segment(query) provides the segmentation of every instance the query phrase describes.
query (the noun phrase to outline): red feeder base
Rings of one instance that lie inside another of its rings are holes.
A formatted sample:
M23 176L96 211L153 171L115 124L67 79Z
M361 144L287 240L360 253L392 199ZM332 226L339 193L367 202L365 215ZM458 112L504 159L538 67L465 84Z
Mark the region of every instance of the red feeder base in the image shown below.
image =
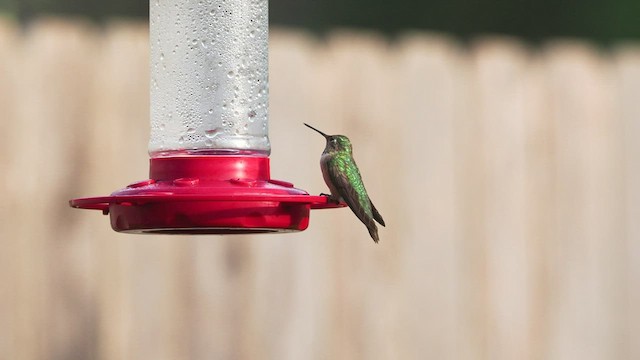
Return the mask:
M70 205L75 208L102 210L105 215L109 213L112 227L117 232L176 234L239 234L301 231L308 228L310 209L345 207L344 203L337 204L329 202L327 196L312 196L288 182L270 179L269 158L249 156L183 156L185 157L150 158L150 179L132 184L110 196L70 200Z

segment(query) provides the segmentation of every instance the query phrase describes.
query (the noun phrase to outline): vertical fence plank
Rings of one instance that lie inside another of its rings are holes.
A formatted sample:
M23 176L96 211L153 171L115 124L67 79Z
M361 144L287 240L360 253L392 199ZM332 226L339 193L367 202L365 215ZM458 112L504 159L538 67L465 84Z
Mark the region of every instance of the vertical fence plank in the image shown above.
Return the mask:
M189 246L185 237L141 236L115 234L106 230L100 243L100 251L110 256L103 256L100 268L102 283L101 293L105 301L101 304L102 328L105 342L100 346L102 358L116 357L168 359L189 357L189 328L187 324L189 291ZM146 149L148 138L148 95L149 73L148 34L145 26L123 23L115 23L106 30L104 48L100 61L98 81L102 86L95 94L97 105L93 120L96 131L92 134L92 156L102 159L94 167L101 193L119 188L132 181L146 178L148 167Z
M455 138L454 164L455 200L455 237L459 244L459 255L457 259L461 273L458 302L459 302L462 323L460 331L462 341L461 356L468 359L486 358L487 350L487 338L491 335L486 332L487 314L487 285L485 280L487 276L485 246L486 242L485 233L485 171L483 161L485 144L483 137L478 135L483 133L482 124L476 116L479 101L473 85L474 69L469 54L463 53L463 65L455 71L466 81L460 88L461 99L455 101L461 112L460 117L454 128Z
M83 184L81 197L113 191L134 180L146 177L146 136L142 130L148 127L148 40L145 29L141 26L132 26L112 24L102 32L100 49L96 61L95 86L92 91L94 105L86 121L90 124L86 152L85 164L87 173L91 174ZM139 341L135 334L135 321L133 303L134 272L136 267L134 253L135 241L142 240L137 237L113 233L108 224L108 218L98 214L78 213L83 225L76 235L85 241L89 238L95 239L97 255L96 274L99 298L97 311L99 320L97 352L99 359L133 358L132 344Z
M555 213L554 236L547 245L550 272L549 347L548 359L578 358L585 359L603 359L616 358L616 331L618 315L616 310L621 263L614 258L621 245L621 189L620 156L617 141L620 123L613 115L610 72L603 58L592 49L579 44L563 43L548 48L546 56L551 115L554 122L555 178Z
M420 36L409 36L400 43L393 72L399 81L399 86L386 91L398 95L390 97L393 105L391 116L386 120L397 129L388 134L391 141L382 151L395 153L400 167L391 172L384 171L380 174L388 179L385 187L392 187L398 200L390 210L395 222L389 226L400 227L396 231L397 237L391 240L402 244L395 260L402 268L399 290L402 295L400 324L396 330L401 332L399 358L414 358L419 354L429 358L452 359L468 358L466 352L471 347L473 332L462 331L464 322L459 300L464 288L460 272L460 245L455 223L459 209L456 203L456 185L455 176L457 136L455 132L467 111L468 62L463 58L464 52L447 38Z
M362 276L361 269L362 253L359 248L364 244L370 245L365 231L358 223L348 208L314 213L312 234L325 243L330 271L328 275L329 315L326 356L330 358L362 358L362 350L363 339L357 335L364 336L358 330L362 322L363 304L354 300L363 298L363 284L355 282ZM341 54L335 48L341 46L339 35L333 35L333 39L327 41L322 52L318 54L316 74L314 81L316 88L315 108L318 113L316 117L317 121L313 126L329 134L350 134L345 130L347 121L344 117L344 108L349 106L355 95L342 88L345 83L344 75L348 72L349 66L336 57ZM321 175L319 165L320 156L325 145L324 139L305 128L309 146L313 148L310 165L316 169L316 184L321 184L314 192L328 192ZM351 236L356 229L361 230L358 236Z
M354 34L337 32L330 37L327 44L327 53L323 60L323 79L318 82L323 89L321 97L327 102L322 110L327 117L322 127L329 133L349 135L353 145L353 152L369 194L387 222L393 225L395 221L393 212L389 210L398 195L394 191L396 182L392 174L396 173L398 155L389 149L396 130L389 121L391 110L384 105L388 89L393 84L393 73L383 71L389 66L388 45L384 40L373 34ZM333 260L333 308L332 357L373 358L397 357L398 345L394 319L399 315L397 288L395 281L398 269L395 254L401 245L396 235L399 227L392 225L387 228L379 227L380 244L374 245L366 229L349 209L332 211L328 234L332 232L331 243ZM391 192L382 192L382 188L389 188Z
M15 356L25 359L43 359L47 350L46 346L45 295L44 263L46 259L45 254L45 235L41 224L33 225L29 219L34 215L42 215L41 205L33 206L38 190L37 178L36 147L28 147L22 151L13 150L12 155L5 164L6 200L12 207L6 219L6 236L15 248L14 270L15 274L15 293L12 306L15 320L14 325ZM6 145L8 149L23 149L22 140L37 135L38 119L31 119L24 114L24 107L32 107L31 103L21 104L20 99L26 93L25 88L24 69L28 69L25 63L28 44L24 41L21 47L15 49L14 56L19 65L13 68L14 78L13 90L16 94L13 106L13 116L5 125L4 131L12 135L7 137ZM35 213L30 215L31 210Z
M547 313L549 292L547 279L555 275L548 273L545 260L546 248L553 242L554 184L554 174L552 145L554 137L553 126L549 114L543 61L538 53L530 53L531 57L527 65L528 71L524 75L526 82L523 88L525 102L523 111L524 125L524 200L523 209L525 218L524 231L527 269L521 268L528 271L526 278L527 288L523 290L528 293L526 301L529 313L526 318L527 324L520 324L520 330L529 334L527 341L529 354L525 355L532 359L543 359L547 353L548 342L546 317L541 314Z
M17 174L10 172L15 163L12 159L16 156L10 146L11 133L18 124L14 122L18 98L13 87L19 80L17 72L21 50L20 38L15 24L0 17L0 80L0 122L1 126L0 137L0 170L4 174L0 178L0 199L0 223L9 219L19 204L20 199L11 195L12 191L18 190L20 186ZM3 251L0 252L0 303L0 323L5 325L0 327L0 358L18 358L17 346L19 335L18 329L19 321L17 292L20 288L18 282L21 278L17 271L20 245L11 235L13 235L8 222L0 225L0 238L4 243Z
M9 147L16 150L10 175L16 176L14 185L20 186L10 193L18 199L9 219L13 233L9 238L18 243L21 249L17 260L18 282L16 312L18 319L17 344L19 357L27 359L58 359L72 356L93 357L92 334L95 328L93 286L87 274L91 272L91 244L84 241L68 241L75 224L66 217L67 206L66 202L74 187L82 178L75 167L78 151L84 146L83 137L74 136L82 130L82 119L90 106L86 90L91 85L91 56L94 36L85 24L45 19L32 25L25 36L17 76L18 82L13 85L17 96L15 117L8 122L16 127L10 129Z
M51 126L56 136L51 136L45 130L40 139L46 150L40 149L36 162L41 173L36 176L46 181L41 184L40 191L52 192L49 199L50 203L45 202L41 221L46 224L47 237L45 268L48 289L47 304L49 314L46 335L50 344L50 353L45 353L44 358L56 359L81 358L94 358L97 323L95 300L96 288L94 278L94 243L73 237L76 222L68 217L71 211L67 203L73 189L80 184L85 176L80 165L86 143L86 116L92 105L89 89L93 86L97 33L88 23L50 20L34 24L31 29L31 41L25 53L30 71L24 73L31 86L24 94L35 92L36 106L30 103L29 119L36 119L40 131ZM59 87L64 83L64 91Z
M525 152L527 125L529 121L527 91L529 67L529 54L516 42L505 40L487 40L476 44L473 55L474 59L476 109L476 120L482 125L478 134L483 140L482 149L476 149L481 154L484 167L483 192L484 196L484 237L486 297L486 359L529 359L532 355L533 346L530 342L532 271L530 239L526 235L526 206L525 179L527 171Z
M260 241L258 245L256 291L264 297L258 304L258 314L263 314L260 325L264 332L271 333L271 337L263 339L271 358L286 359L324 359L329 352L328 345L330 318L330 288L329 277L333 269L327 245L322 234L326 231L318 219L323 211L312 211L308 230L302 233L280 235L272 242ZM317 111L313 109L319 86L317 80L317 44L308 36L276 31L272 35L270 46L270 136L272 143L272 177L292 181L296 186L316 195L324 189L320 173L319 158L323 145L323 138L302 125L304 121L323 129L322 110ZM272 279L282 279L276 283Z
M266 355L265 349L258 347L260 336L269 337L274 334L256 332L255 306L263 300L255 292L253 284L256 271L253 242L248 236L208 236L196 241L194 259L195 263L192 300L193 358L200 359L253 358Z
M624 145L623 166L625 194L623 204L625 208L624 225L624 239L625 243L619 259L626 266L623 278L625 290L622 297L623 301L621 308L624 315L624 327L619 340L623 345L619 358L630 359L640 358L640 344L637 340L640 333L640 312L637 307L640 302L640 250L640 149L640 103L637 96L640 92L640 47L631 45L619 48L615 54L615 80L616 90L615 94L619 100L617 109L622 123L623 135L620 140Z
M228 302L227 289L224 285L229 272L222 271L221 267L226 265L227 260L224 256L223 249L219 240L207 237L194 240L193 271L192 309L193 313L191 328L194 336L191 342L193 359L223 359L232 357L232 341L229 329L223 326L230 317L227 310Z

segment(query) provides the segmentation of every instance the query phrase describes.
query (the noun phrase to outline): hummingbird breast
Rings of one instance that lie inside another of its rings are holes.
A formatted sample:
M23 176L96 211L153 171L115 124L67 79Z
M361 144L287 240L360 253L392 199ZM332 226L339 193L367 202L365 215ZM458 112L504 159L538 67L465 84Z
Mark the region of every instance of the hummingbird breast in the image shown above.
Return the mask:
M337 189L337 188L332 179L329 172L329 167L333 165L331 165L332 155L327 154L323 154L320 160L320 164L323 177L324 180L329 189L332 196L338 198L341 202L343 200Z

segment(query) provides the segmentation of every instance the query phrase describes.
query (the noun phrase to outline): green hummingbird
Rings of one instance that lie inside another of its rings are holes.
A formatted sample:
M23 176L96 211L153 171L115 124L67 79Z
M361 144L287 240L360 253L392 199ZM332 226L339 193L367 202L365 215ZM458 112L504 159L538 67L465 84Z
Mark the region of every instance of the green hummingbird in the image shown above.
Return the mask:
M375 221L385 227L385 222L371 201L364 186L361 175L352 154L352 146L350 141L345 135L328 135L305 123L304 125L321 134L326 140L326 145L321 157L320 164L324 180L331 192L329 199L335 202L343 201L348 205L358 218L367 228L372 239L377 243L379 240L377 227Z

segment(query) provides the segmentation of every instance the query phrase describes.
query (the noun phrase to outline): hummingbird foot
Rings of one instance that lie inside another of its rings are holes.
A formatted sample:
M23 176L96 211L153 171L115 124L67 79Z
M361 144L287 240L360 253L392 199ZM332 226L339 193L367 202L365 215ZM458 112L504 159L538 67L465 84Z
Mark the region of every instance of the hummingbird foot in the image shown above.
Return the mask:
M335 203L336 205L340 204L340 198L338 197L332 196L334 195L324 193L320 193L320 196L324 196L328 197L328 201L331 202Z

